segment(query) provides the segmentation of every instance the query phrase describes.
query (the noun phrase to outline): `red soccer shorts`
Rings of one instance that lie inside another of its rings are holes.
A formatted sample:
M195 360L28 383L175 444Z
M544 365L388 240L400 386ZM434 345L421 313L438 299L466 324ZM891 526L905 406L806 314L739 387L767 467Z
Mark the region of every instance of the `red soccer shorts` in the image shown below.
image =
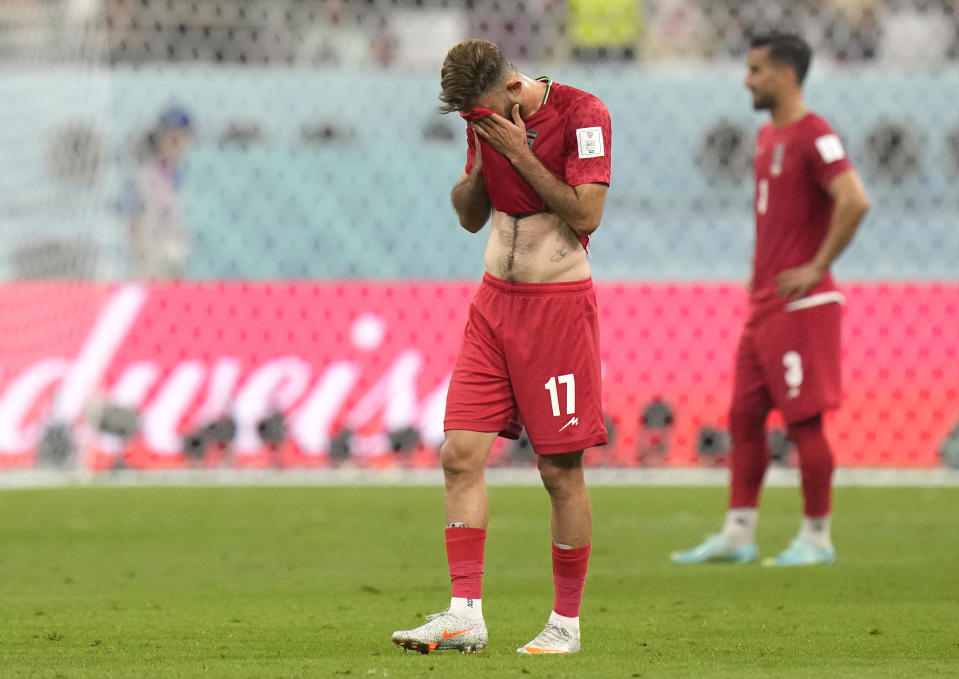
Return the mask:
M748 321L741 336L736 358L731 413L764 414L774 407L778 408L787 423L795 423L839 407L841 391L841 305L835 302L791 311L779 310Z
M524 425L536 454L556 454L576 451L607 443L601 393L601 374L597 307L591 279L572 282L532 284L507 282L486 273L472 302L461 348L456 361L447 397L444 429L497 433L507 438L516 439Z

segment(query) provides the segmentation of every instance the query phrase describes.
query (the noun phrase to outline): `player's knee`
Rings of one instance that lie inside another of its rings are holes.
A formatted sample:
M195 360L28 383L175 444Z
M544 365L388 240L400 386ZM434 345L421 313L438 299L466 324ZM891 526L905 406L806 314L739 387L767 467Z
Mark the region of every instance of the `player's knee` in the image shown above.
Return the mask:
M585 484L581 460L581 455L574 459L564 459L566 456L543 456L539 458L538 467L544 488L551 494L571 492Z
M457 440L448 438L442 445L440 451L440 460L442 468L447 475L463 475L475 473L483 468L482 460L478 463L479 456L468 446Z

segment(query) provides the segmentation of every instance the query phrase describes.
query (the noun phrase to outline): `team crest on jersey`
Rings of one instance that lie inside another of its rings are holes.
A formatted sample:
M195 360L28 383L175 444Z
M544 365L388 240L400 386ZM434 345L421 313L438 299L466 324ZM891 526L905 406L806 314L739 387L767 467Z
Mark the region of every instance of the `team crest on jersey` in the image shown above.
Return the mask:
M539 132L536 130L529 130L529 128L526 132L527 141L528 147L532 150L536 138Z
M774 148L769 170L771 175L775 177L780 175L782 171L785 149L785 143L777 143Z

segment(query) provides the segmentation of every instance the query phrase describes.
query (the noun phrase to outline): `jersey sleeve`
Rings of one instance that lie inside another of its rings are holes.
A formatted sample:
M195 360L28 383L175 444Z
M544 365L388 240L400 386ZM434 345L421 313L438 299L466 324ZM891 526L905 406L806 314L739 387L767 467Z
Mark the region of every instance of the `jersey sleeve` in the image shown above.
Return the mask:
M469 122L466 123L466 136L468 148L467 149L467 157L464 172L468 174L472 167L475 157L475 135Z
M565 128L566 141L565 176L566 183L573 186L589 183L610 183L611 169L611 123L608 109L598 98L591 96L584 96L572 103L566 115Z
M843 172L854 167L848 158L844 147L839 137L826 121L817 117L810 126L808 132L808 141L807 156L813 178L822 189L826 189L830 181Z

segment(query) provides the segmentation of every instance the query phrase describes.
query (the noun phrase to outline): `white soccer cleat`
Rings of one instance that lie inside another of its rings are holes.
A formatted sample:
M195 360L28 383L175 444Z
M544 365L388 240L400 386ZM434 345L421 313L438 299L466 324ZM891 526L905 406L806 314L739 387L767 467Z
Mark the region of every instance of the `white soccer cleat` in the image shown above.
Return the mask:
M413 650L425 654L435 650L458 650L463 653L481 653L488 641L488 634L484 619L472 620L456 616L446 611L427 616L427 623L411 630L400 630L393 633L392 642L406 651Z
M564 626L549 621L543 631L535 638L523 646L517 649L517 653L530 654L565 654L580 652L580 635L578 630L571 630Z

